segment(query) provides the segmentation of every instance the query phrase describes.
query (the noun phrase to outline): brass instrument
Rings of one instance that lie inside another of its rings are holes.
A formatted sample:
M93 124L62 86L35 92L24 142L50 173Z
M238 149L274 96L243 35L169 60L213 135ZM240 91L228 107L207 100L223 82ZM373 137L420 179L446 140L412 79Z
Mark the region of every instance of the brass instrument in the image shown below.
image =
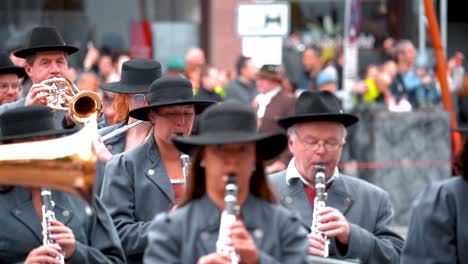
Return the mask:
M138 120L134 122L126 125L114 130L103 136L102 137L103 142L104 142L113 137L123 133L132 128L137 126L141 124L146 121L140 120Z
M93 116L90 116L91 121L79 131L71 135L53 139L0 145L0 184L7 185L37 188L48 187L48 188L57 189L75 194L81 197L91 205L93 197L93 187L95 172L96 157L93 151L92 145L97 133L97 126Z
M317 228L318 220L317 221L318 215L318 211L322 208L326 207L326 203L327 195L326 191L325 166L321 165L316 165L315 186L315 196L314 200L313 219L312 221L311 232L322 235L325 241L324 257L329 257L329 246L330 242L328 238Z
M82 124L86 123L91 115L96 114L96 119L99 118L102 113L103 106L102 101L97 93L90 91L80 91L72 81L64 78L52 78L43 81L40 83L49 87L47 99L47 106L48 106L55 110L64 111L68 111L72 119L77 123ZM67 97L71 97L70 101Z
M60 247L51 236L48 230L48 227L51 226L51 221L56 220L54 210L55 203L52 199L52 194L50 188L42 188L40 193L42 204L42 223L43 245L55 245ZM65 264L63 252L57 257L57 258L61 264Z
M226 246L226 244L230 239L228 235L229 233L229 229L235 221L237 217L238 212L237 199L237 194L238 188L237 183L237 179L235 175L228 175L225 190L225 207L221 215L219 235L216 243L217 253L229 256L231 260L230 264L236 264L240 263L240 256L236 253L234 248L230 246Z

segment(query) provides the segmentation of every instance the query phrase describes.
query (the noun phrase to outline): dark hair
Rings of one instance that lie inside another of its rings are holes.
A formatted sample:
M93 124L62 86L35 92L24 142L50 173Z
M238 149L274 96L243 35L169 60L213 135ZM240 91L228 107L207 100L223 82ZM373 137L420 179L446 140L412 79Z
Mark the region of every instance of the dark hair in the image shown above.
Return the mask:
M458 154L455 159L455 165L454 163L456 173L463 177L464 179L468 180L468 164L466 164L466 161L468 161L468 138L466 138L464 142L464 145L462 150Z
M314 52L314 53L317 57L321 57L322 55L322 48L317 45L309 45L304 49L303 53L308 50L310 50Z
M241 71L246 65L249 60L252 58L241 55L238 59L236 63L236 71L239 77L241 75Z
M179 205L180 208L193 200L202 197L206 192L205 169L200 165L203 155L204 147L197 147L192 153L193 160L187 183L187 188L183 197ZM264 163L259 151L256 151L256 155L255 170L252 175L250 182L250 193L259 198L271 203L276 202L276 199L268 183L264 169Z

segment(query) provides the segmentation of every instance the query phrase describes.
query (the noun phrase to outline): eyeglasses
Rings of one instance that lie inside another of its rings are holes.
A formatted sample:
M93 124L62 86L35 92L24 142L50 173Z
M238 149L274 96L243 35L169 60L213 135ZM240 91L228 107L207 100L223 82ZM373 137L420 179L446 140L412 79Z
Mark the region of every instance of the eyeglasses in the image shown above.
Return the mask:
M143 104L149 100L149 94L134 94L131 98L132 103L137 104Z
M18 82L8 83L4 82L0 82L0 90L2 91L6 91L10 87L15 90L20 89L21 87L20 83Z
M313 151L317 151L322 145L327 151L335 151L345 144L345 142L340 142L333 140L328 141L312 139L302 139L298 136L296 131L296 136L303 146Z

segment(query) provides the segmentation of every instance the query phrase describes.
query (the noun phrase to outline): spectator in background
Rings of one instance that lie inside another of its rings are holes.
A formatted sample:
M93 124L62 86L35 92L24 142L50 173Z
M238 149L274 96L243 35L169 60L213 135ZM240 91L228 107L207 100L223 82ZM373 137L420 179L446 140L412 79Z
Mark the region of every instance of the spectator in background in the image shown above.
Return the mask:
M379 69L377 65L368 65L365 78L356 84L352 89L355 96L355 103L360 104L367 103L365 104L373 103L380 100L383 96L380 91L377 85L376 79L379 74Z
M393 60L395 60L395 40L391 37L386 37L382 44L382 56L384 61Z
M114 81L119 81L114 79L110 79L114 71L112 56L110 52L108 51L104 51L106 52L101 52L101 54L98 60L98 65L97 63L98 69L98 74L104 83Z
M316 90L317 89L316 84L316 78L318 74L322 69L323 65L321 59L321 49L315 46L308 46L304 51L302 56L303 72L300 76L298 80L295 81L296 91L298 94L302 91L311 89Z
M185 77L190 81L192 85L193 93L196 94L200 88L201 84L201 81L202 67L194 64L189 64L191 65L186 65L185 70Z
M457 92L461 89L464 80L465 70L463 66L464 55L460 52L456 52L452 58L450 58L447 64L449 77L448 79L449 83L449 87L451 92L452 101L454 106L454 112L457 113L462 109L458 110L457 97Z
M438 88L436 84L435 77L429 64L429 59L426 54L420 54L416 57L414 69L409 71L404 77L404 81L406 86L408 98L409 101L413 107L413 109L417 109L421 107L438 104L440 101L440 93Z
M185 58L185 63L186 67L194 67L192 66L200 67L204 66L206 63L205 54L203 50L199 48L190 48L187 52Z
M90 71L90 72L83 72L77 82L77 86L80 91L92 91L98 93L102 98L102 92L99 86L101 82L99 78L95 73Z
M277 118L285 117L292 114L296 100L296 97L292 94L284 90L282 86L281 87L283 77L280 65L263 65L258 73L257 84L257 89L259 93L254 100L253 105L254 108L257 112L257 121L260 132L271 133L285 132L285 130L278 125L276 121ZM292 155L288 149L286 149L278 157L266 163L266 173L272 173L284 170L291 159Z
M251 57L246 57L241 55L238 59L236 64L237 78L227 84L225 88L226 94L226 99L231 99L236 100L250 106L258 92L257 91L255 81L258 69Z
M195 99L202 100L206 100L211 101L218 102L222 101L222 96L216 90L217 85L218 81L218 71L217 69L213 67L206 66L202 68L201 77L201 86L195 96Z
M318 90L323 91L328 91L334 94L336 93L337 89L338 74L336 70L333 66L327 66L321 71L319 73L316 78L316 86Z
M7 103L10 103L16 101L20 98L21 84L20 78L26 75L24 68L15 66L12 62L7 54L0 53L0 105Z
M184 73L185 63L183 59L181 58L179 58L175 57L177 58L172 58L167 61L166 70L165 75L167 76L181 74L183 75Z

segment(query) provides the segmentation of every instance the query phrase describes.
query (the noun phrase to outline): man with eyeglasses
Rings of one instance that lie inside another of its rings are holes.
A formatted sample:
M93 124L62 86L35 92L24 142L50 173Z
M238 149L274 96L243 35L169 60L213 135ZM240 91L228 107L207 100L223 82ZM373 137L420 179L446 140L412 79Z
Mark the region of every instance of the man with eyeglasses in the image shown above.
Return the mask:
M23 68L15 66L7 55L1 52L0 57L0 105L13 102L19 99L20 95L21 86L20 82L20 78L26 74Z
M288 143L293 157L286 170L270 176L270 182L281 203L286 207L299 215L303 224L310 229L313 219L317 165L324 165L325 181L325 191L327 195L325 206L317 210L318 217L316 226L319 232L310 232L309 237L309 254L319 256L324 256L325 250L325 236L330 240L329 255L333 258L358 259L363 263L399 263L399 257L403 247L404 239L390 229L393 217L393 209L388 194L380 188L362 180L342 174L338 170L337 165L340 160L347 133L346 127L353 125L359 120L356 116L342 112L338 98L328 91L305 91L299 97L295 107L294 115L278 120L279 125L288 130Z

